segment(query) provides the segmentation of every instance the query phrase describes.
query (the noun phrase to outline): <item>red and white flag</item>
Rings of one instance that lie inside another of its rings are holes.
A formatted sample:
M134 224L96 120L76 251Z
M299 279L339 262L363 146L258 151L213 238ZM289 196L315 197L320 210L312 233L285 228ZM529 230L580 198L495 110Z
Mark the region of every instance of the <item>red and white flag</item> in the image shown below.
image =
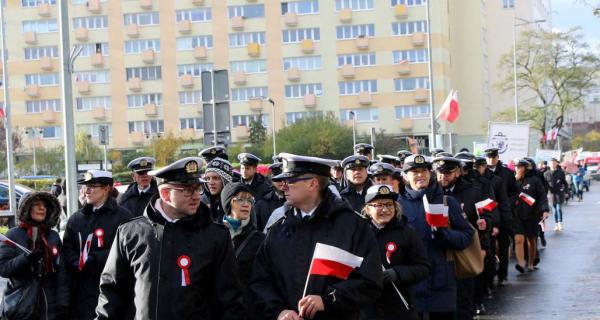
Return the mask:
M518 197L530 206L532 206L535 204L536 200L532 197L529 195L525 193L521 192Z
M452 123L458 118L459 114L459 108L457 90L451 90L437 116L440 119Z
M5 113L4 108L0 108L0 120L1 120L5 117Z
M448 227L448 207L443 204L429 204L428 199L427 201L427 196L423 196L423 202L425 213L426 220L428 224L432 227Z
M93 236L93 233L90 233L87 237L85 243L81 243L81 233L79 233L80 246L80 250L79 269L81 271L85 265L88 259L88 255L91 248Z
M476 207L478 213L483 213L483 211L492 211L498 204L498 203L488 198L482 201L475 203L475 207Z
M3 234L0 234L0 242L2 242L10 246L16 247L17 248L21 250L27 254L31 253L31 251L14 241L7 237Z
M332 276L346 280L354 269L361 266L363 258L336 247L320 243L316 243L309 273L309 277L311 275Z

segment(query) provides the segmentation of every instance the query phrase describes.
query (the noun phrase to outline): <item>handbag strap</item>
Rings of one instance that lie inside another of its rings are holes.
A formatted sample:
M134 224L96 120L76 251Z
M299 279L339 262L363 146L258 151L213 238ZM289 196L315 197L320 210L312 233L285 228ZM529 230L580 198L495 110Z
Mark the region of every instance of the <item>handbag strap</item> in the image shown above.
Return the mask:
M239 255L245 248L248 244L250 239L259 231L255 230L252 230L248 236L240 245L236 250L235 253L236 259Z

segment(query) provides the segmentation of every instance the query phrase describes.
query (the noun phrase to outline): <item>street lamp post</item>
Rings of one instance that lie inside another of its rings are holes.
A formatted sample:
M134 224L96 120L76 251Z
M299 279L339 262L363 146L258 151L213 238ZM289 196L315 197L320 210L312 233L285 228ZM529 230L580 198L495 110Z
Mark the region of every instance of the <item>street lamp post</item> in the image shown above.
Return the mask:
M42 130L37 128L30 128L25 131L26 133L30 138L32 142L32 146L33 164L33 175L37 177L37 164L36 155L37 143L36 145L38 131L40 135L42 134Z
M542 23L546 21L545 19L541 19L532 21L526 20L518 17L514 17L513 30L513 76L514 94L515 116L515 124L518 124L519 120L518 113L519 109L518 92L517 65L516 49L517 39L517 35L516 30L518 26L521 26L538 23ZM521 21L521 23L517 23L517 21Z
M356 120L355 111L353 110L348 113L352 116L352 123L353 141L353 148L356 144Z
M271 113L272 121L272 143L273 157L276 157L277 153L276 152L276 132L275 123L276 125L275 116L275 104L274 100L270 97L265 96L261 96L260 98L270 103L272 108L272 115Z

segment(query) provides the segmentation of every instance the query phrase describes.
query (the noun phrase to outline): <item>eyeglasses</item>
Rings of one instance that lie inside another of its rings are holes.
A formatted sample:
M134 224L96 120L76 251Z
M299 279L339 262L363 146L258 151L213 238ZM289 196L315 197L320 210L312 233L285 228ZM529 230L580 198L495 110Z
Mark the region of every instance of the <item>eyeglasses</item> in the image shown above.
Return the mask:
M284 184L288 185L292 185L298 182L303 181L310 180L314 178L315 177L308 176L304 176L306 177L294 177L283 180Z
M182 192L184 196L189 197L196 193L202 194L203 192L203 190L202 185L193 185L195 186L183 187L170 187L170 189L176 190Z
M370 203L366 205L377 210L387 209L386 210L390 211L394 210L395 206L395 204L391 203L384 204L376 203Z
M255 201L255 199L253 198L238 198L236 197L232 199L232 200L239 205L245 205L243 204L252 205L250 206L254 205Z

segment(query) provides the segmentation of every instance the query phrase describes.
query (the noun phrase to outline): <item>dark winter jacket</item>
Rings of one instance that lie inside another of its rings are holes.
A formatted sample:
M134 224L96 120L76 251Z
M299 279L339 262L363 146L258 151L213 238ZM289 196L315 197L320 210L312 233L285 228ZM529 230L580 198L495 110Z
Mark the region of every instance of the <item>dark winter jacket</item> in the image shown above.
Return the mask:
M249 186L252 192L253 197L257 200L263 197L272 190L272 186L268 179L265 178L262 174L258 173L257 172L252 180L252 182L247 186Z
M368 188L374 184L368 178L363 188L361 193L357 192L354 185L351 183L349 181L347 187L343 189L340 193L341 197L350 204L351 207L357 212L361 212L365 204L365 198Z
M430 204L442 204L444 199L443 191L436 182L432 181L429 187L423 190L412 190L409 186L405 186L405 192L400 195L399 201L407 218L409 226L416 230L425 246L431 267L431 273L428 278L415 286L416 309L420 312L453 312L456 307L456 280L453 262L447 260L447 249L461 250L466 248L471 242L474 231L463 216L459 203L453 197L447 197L448 211L451 228L439 228L434 233L425 220L425 214L422 197L426 194Z
M384 283L383 295L370 307L366 308L360 319L382 319L389 320L404 319L408 320L419 319L414 303L414 299L411 287L425 279L429 275L431 268L424 245L416 231L408 227L406 217L402 216L399 220L395 218L384 227L380 229L371 224L371 228L376 236L378 249L383 265L387 269L392 268L398 277L394 284L408 304L410 309L406 309L402 300L391 283ZM394 250L390 252L388 261L388 248L389 244L394 244Z
M222 223L225 213L222 207L221 201L220 194L213 196L207 191L201 196L201 202L209 208L210 216L213 222Z
M512 224L513 219L512 204L507 194L505 185L503 180L488 169L487 168L484 174L481 178L483 184L489 184L492 188L494 193L495 201L499 203L497 207L499 214L499 218L494 224L494 226L499 227L505 222L508 224Z
M126 191L118 197L117 201L119 205L125 208L131 212L135 217L143 215L145 209L153 195L158 194L158 189L157 182L152 178L149 190L140 194L137 183L133 183L129 185Z
M86 204L69 218L63 238L64 257L71 279L71 313L74 319L95 319L95 310L98 300L100 277L108 256L117 228L120 224L133 218L132 214L125 208L118 206L114 198L109 197L105 204L94 213L93 206ZM81 249L91 233L92 239L87 260L80 271L80 261ZM101 228L104 235L101 240L95 233Z
M282 195L280 198L276 193L274 189L266 194L263 198L257 200L255 205L253 208L253 214L255 218L256 224L257 229L262 232L264 229L273 211L278 208L282 206L285 202L285 197Z
M307 295L319 295L323 298L325 310L317 313L314 319L357 319L361 308L375 301L380 295L382 288L382 276L381 261L376 248L376 240L366 220L353 211L347 203L336 197L327 188L321 202L310 217L300 218L296 209L292 208L286 211L285 217L271 227L263 244L259 250L254 267L251 286L257 311L265 319L274 319L285 309L298 311L298 303L302 296L315 247L317 243L333 246L364 258L360 267L354 270L346 281L332 276L312 276L308 282Z
M27 254L16 247L0 241L0 276L8 279L5 295L9 293L15 288L29 286L35 277L41 276L43 286L44 300L40 302L40 310L47 310L46 314L40 314L38 319L49 320L60 320L59 309L66 309L69 304L69 284L64 262L61 258L62 246L59 234L50 228L56 226L61 209L59 202L54 196L46 192L34 192L21 199L17 213L17 220L22 223L32 223L29 212L35 201L41 200L46 203L47 212L45 236L49 247L52 271L48 272L39 266L44 264L43 259L32 261ZM7 232L6 236L20 245L30 250L33 248L33 242L25 227L14 227ZM30 320L28 319L17 319L21 320Z
M516 219L515 208L515 204L518 198L519 190L516 181L515 177L515 173L503 165L502 161L498 161L494 171L492 171L493 174L501 178L504 184L504 185L508 199L511 204L512 217ZM509 216L502 216L505 218L500 221L500 226L507 228L512 228L513 221L507 219Z
M520 181L516 181L519 188L519 192L530 196L535 199L535 203L531 206L522 199L519 196L516 203L516 217L522 220L528 220L530 219L541 220L543 212L549 211L546 191L541 180L534 174L527 173L525 177Z
M97 311L99 319L123 319L131 307L135 306L135 320L189 319L244 319L244 308L242 302L242 294L236 267L234 254L228 232L224 226L212 222L208 214L208 208L202 203L196 214L179 220L173 223L167 222L155 206L159 196L154 196L146 210L144 216L138 217L124 224L119 228L101 279ZM187 258L187 268L180 267L180 263ZM187 284L184 269L187 270Z
M556 170L548 170L544 173L544 177L549 190L553 197L553 201L556 203L563 204L565 196L565 192L568 187L565 175L563 170L558 166Z

